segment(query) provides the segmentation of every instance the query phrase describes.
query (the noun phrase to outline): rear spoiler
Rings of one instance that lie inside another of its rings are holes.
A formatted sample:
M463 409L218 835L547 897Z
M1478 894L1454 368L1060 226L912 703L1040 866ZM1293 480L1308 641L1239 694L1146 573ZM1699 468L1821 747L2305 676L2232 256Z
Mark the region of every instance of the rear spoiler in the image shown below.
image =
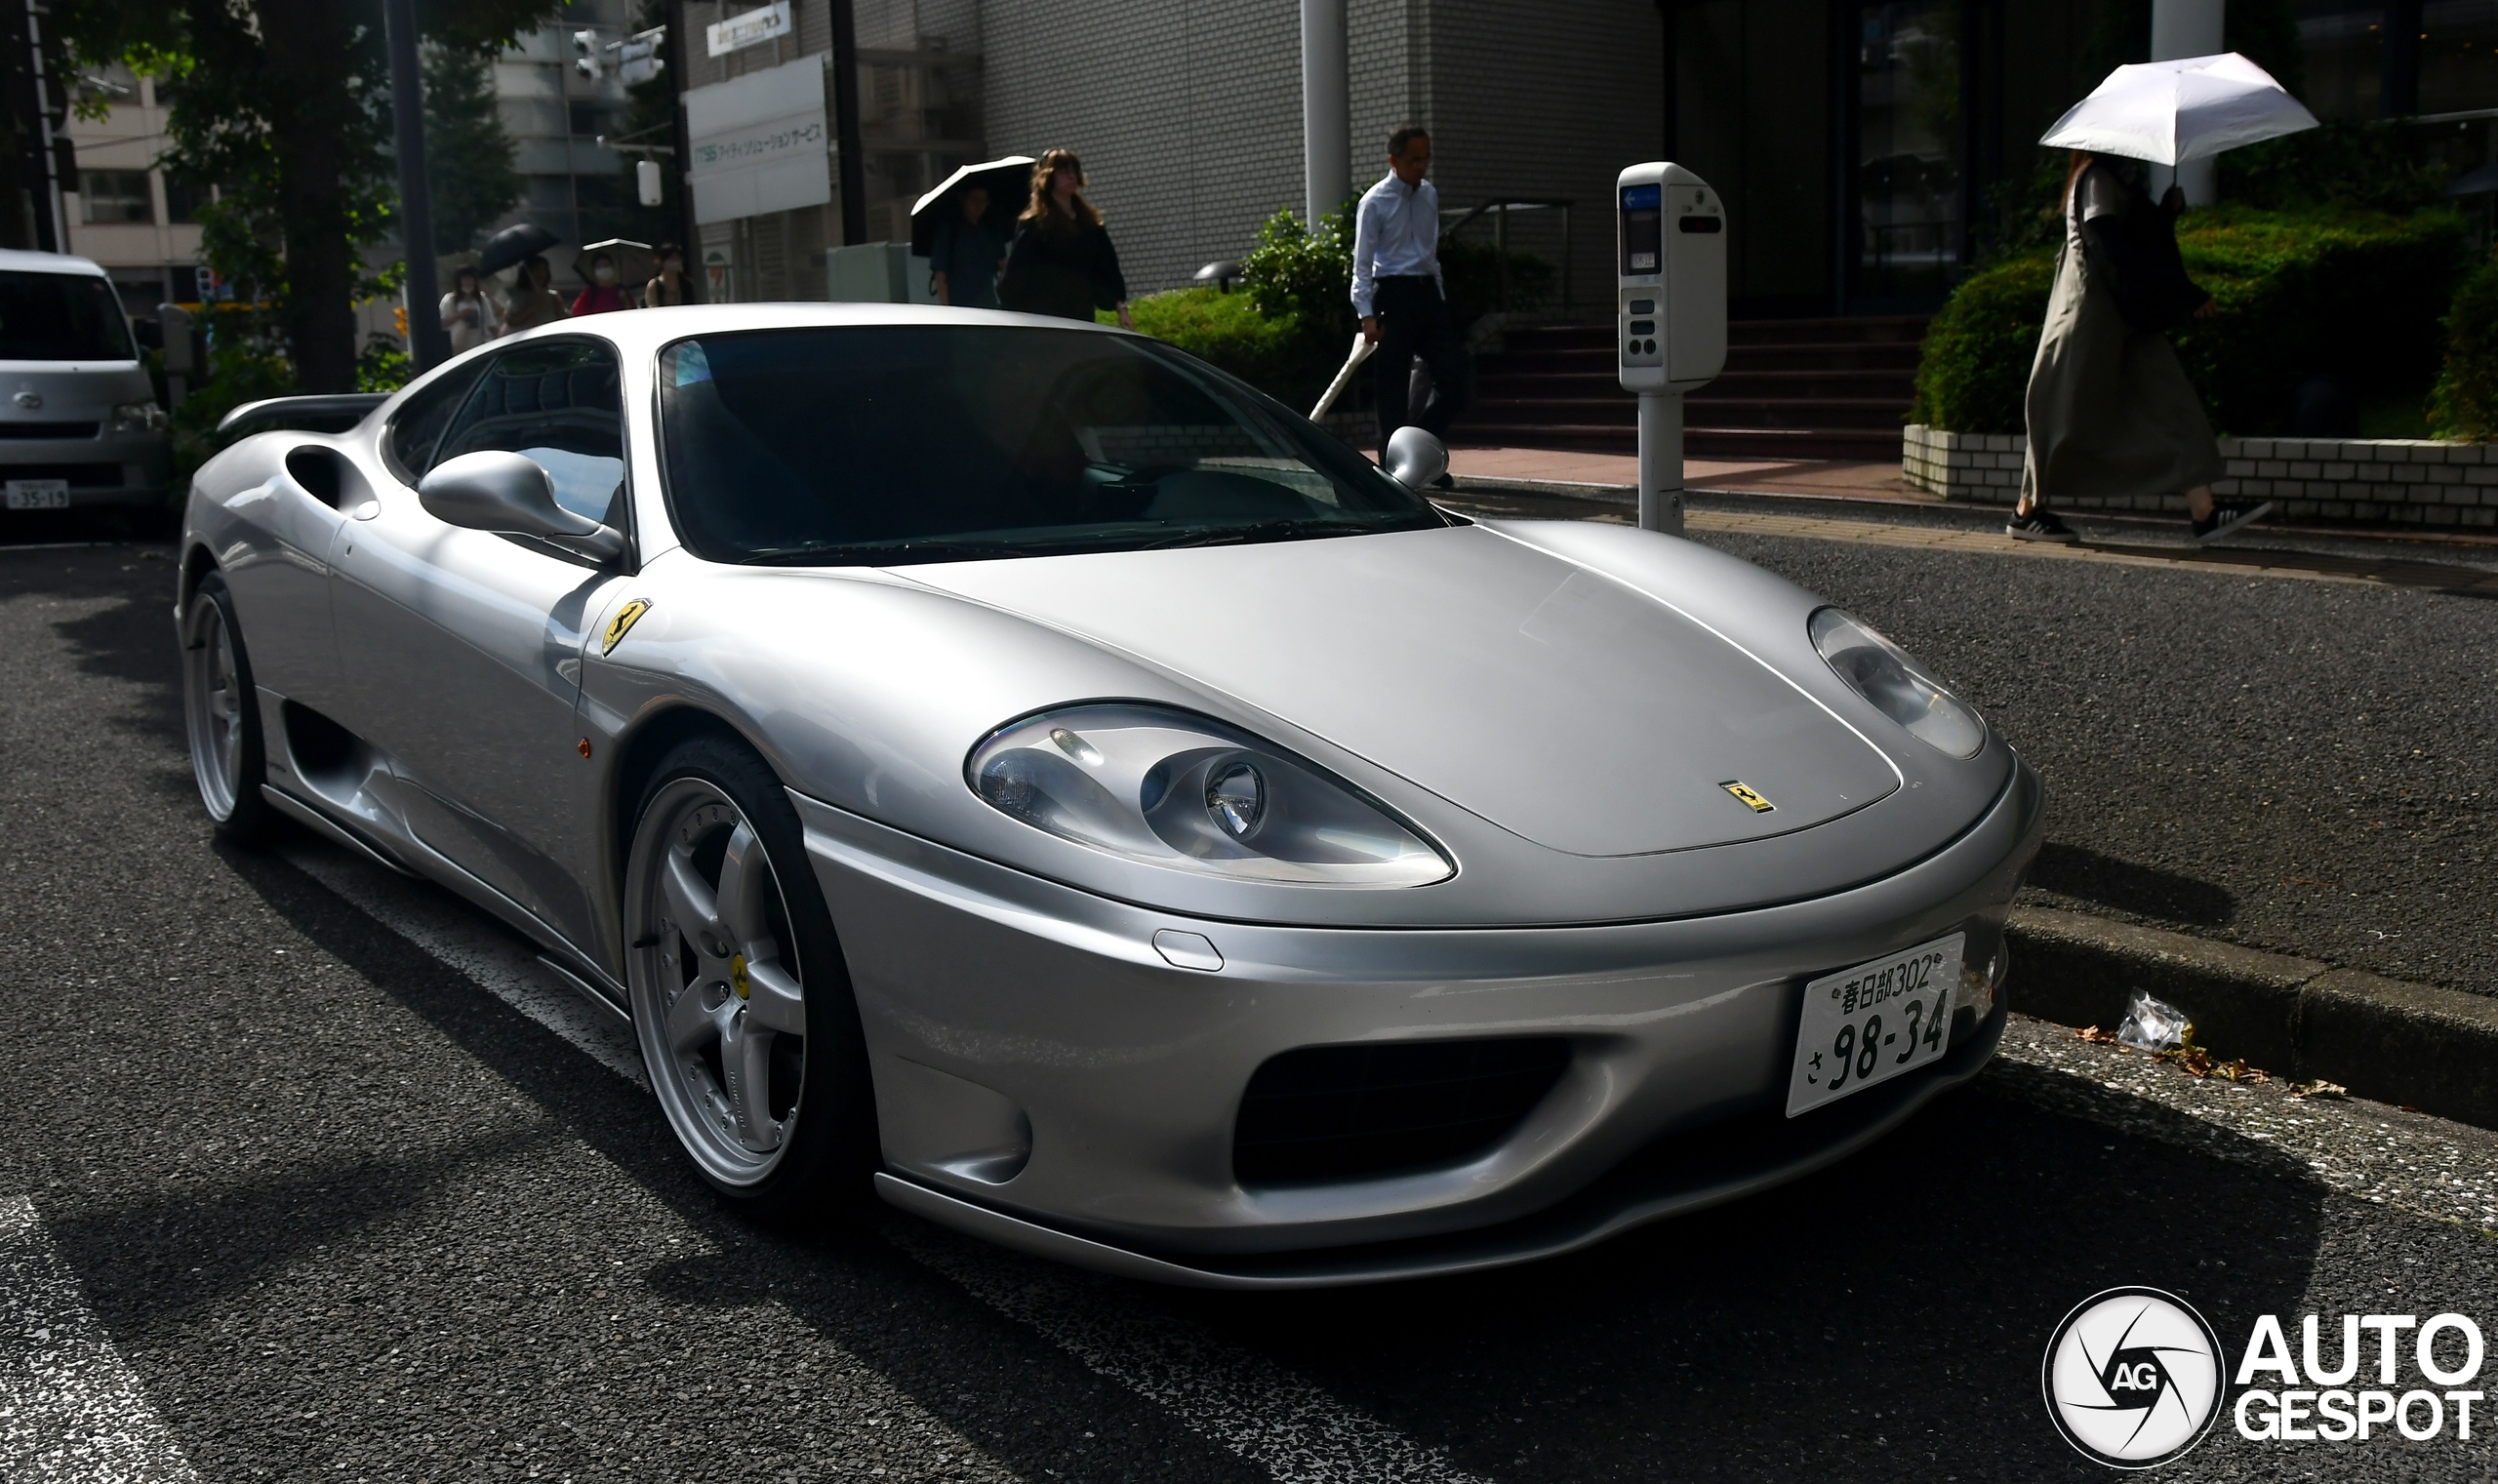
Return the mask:
M334 433L348 431L392 394L385 391L290 396L264 399L239 405L224 416L215 429L220 440L230 441L259 432L285 429Z

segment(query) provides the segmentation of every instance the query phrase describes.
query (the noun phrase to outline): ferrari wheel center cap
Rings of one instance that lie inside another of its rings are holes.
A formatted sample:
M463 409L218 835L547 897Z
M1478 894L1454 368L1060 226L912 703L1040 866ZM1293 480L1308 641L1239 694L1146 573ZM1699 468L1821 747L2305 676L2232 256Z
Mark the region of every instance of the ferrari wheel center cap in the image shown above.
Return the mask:
M750 993L747 961L743 953L735 953L730 958L730 983L737 997L743 1000L747 999Z

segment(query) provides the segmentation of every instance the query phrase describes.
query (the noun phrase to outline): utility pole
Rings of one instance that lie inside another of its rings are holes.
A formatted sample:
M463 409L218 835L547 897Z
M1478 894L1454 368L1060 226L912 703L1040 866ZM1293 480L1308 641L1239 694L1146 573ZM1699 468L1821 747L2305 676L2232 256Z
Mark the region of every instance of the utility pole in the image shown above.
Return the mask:
M64 133L69 98L65 68L59 41L44 35L39 8L25 0L7 0L0 21L8 29L17 64L9 67L11 109L20 138L20 180L26 193L32 243L40 252L66 253L69 247L63 191L76 189L74 148Z
M675 174L679 206L678 231L685 267L685 282L689 302L703 301L707 286L703 257L701 227L696 216L691 180L691 150L684 100L686 92L695 85L685 0L668 0L666 70L671 80L670 140L675 153L666 168Z
M1312 230L1350 194L1350 167L1349 72L1346 0L1300 0L1305 145L1306 221Z
M860 81L853 0L830 0L836 142L843 246L855 246L868 240L860 100Z
M401 201L399 219L406 258L405 292L410 349L416 372L427 371L450 357L449 338L440 321L423 127L423 105L413 0L384 0L385 41L391 82L395 151Z

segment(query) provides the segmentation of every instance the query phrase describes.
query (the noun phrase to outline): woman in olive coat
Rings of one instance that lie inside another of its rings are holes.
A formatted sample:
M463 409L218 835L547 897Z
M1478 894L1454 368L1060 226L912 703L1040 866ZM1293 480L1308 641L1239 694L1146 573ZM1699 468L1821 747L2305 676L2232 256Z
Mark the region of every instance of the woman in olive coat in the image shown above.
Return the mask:
M1008 310L1092 321L1097 308L1115 309L1120 325L1133 329L1124 279L1102 217L1080 193L1086 182L1080 163L1071 150L1050 149L1034 164L1031 201L1019 218L998 287L999 302Z
M2174 185L2158 205L2106 159L2075 150L2065 189L2067 235L2026 398L2027 443L2022 494L2007 534L2019 539L2069 543L2077 537L2051 508L2060 501L2087 501L2108 507L2136 509L2183 493L2197 542L2225 537L2269 512L2270 502L2215 501L2211 485L2223 473L2223 461L2200 401L2168 339L2168 331L2217 311L2211 298L2186 276L2173 232L2183 197Z

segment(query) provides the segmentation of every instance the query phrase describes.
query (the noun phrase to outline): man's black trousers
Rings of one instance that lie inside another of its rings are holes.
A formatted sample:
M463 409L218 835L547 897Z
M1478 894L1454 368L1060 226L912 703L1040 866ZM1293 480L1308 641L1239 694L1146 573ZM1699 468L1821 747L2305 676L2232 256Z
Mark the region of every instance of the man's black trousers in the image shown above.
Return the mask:
M1444 438L1452 420L1465 406L1468 381L1467 355L1447 305L1433 278L1418 275L1383 277L1376 281L1373 306L1381 321L1381 341L1373 360L1380 433L1380 451L1384 454L1390 434L1411 422ZM1430 369L1434 388L1427 405L1418 411L1407 408L1412 357L1420 355Z

